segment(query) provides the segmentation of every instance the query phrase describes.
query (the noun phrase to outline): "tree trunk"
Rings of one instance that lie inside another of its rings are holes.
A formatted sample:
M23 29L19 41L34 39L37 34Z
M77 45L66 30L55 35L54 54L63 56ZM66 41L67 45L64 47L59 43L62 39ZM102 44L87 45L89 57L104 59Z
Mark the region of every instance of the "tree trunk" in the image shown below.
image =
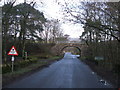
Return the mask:
M3 55L4 59L5 64L7 61L7 50L6 52L7 48L7 33L9 25L8 23L8 19L6 17L5 21L4 34L3 40L3 44L4 48L3 53L4 57Z
M24 18L23 23L23 29L22 27L23 31L23 37L22 41L23 39L22 44L22 56L24 59L25 53L25 44L26 40L25 36L26 32L26 18Z

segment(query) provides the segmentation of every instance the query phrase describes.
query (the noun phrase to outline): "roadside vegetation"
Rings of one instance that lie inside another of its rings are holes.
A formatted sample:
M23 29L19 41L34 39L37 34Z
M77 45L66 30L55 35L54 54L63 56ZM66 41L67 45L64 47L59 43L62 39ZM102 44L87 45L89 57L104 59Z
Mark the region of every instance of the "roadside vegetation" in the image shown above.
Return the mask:
M88 48L87 47L84 53L84 59L87 64L100 75L104 78L110 81L117 87L119 87L120 85L120 54L119 56L120 50L120 19L119 15L120 9L119 11L120 3L120 2L97 3L93 2L95 3L83 3L84 6L86 6L86 9L84 9L87 15L84 27L84 31L85 30L81 36L80 39L87 44Z
M40 55L34 55L29 57L31 58L23 61L17 62L14 64L14 70L15 71L11 72L11 64L6 64L8 65L4 67L3 65L3 70L2 68L3 72L3 76L2 74L3 80L2 79L3 86L4 86L16 80L20 80L19 79L31 74L43 68L48 67L49 67L49 65L56 61L60 60L62 57L60 56L54 56L53 58L53 56L49 58L49 57L45 59L42 59L38 56Z
M19 70L19 68L23 68L33 63L35 63L39 60L44 59L50 59L56 57L56 56L51 53L51 48L55 45L56 39L56 38L60 37L64 37L63 34L62 30L60 28L59 20L54 19L50 20L45 18L44 13L36 9L36 2L31 2L27 3L25 0L24 3L22 3L16 4L16 0L8 0L10 1L5 1L3 6L2 7L2 47L2 68L3 74L6 73L10 72L11 66L11 56L9 56L7 55L10 50L12 46L16 46L15 47L18 52L18 56L15 56L15 63L14 61L15 70Z
M66 2L62 3L58 0L58 5L60 5L63 7L63 11L65 16L65 19L71 22L71 23L83 25L84 31L80 37L80 41L81 39L82 43L86 43L87 47L82 51L84 54L84 56L82 56L83 61L89 62L89 64L92 63L91 66L93 65L93 66L95 65L100 68L102 68L101 71L102 69L101 73L104 73L104 76L114 79L116 81L115 84L118 87L120 87L120 47L120 2L108 2L110 1L106 2L81 2L77 3L74 1L69 2L71 3ZM109 70L110 73L111 71L111 74L107 74ZM113 77L108 77L112 75ZM96 70L99 72L99 69ZM106 76L105 74L106 72Z
M35 2L31 2L27 3L26 2L15 5L16 0L8 0L2 7L2 34L3 38L2 43L3 43L2 47L2 59L3 65L2 63L3 74L4 80L7 76L11 77L15 75L20 75L33 69L43 65L47 65L52 60L59 58L59 57L52 54L51 52L51 48L56 44L56 40L61 41L61 39L67 42L67 38L65 38L61 29L60 28L59 20L53 19L46 19L43 12L38 11L35 7L36 3ZM85 51L81 51L83 54L81 58L85 62L93 68L94 70L113 82L116 86L120 87L120 32L120 2L80 2L76 4L74 1L69 2L65 2L64 5L57 0L58 4L62 6L63 14L64 16L65 14L64 20L69 21L71 23L83 25L84 31L80 37L81 42L86 44L87 46L88 47L83 50ZM15 69L14 67L15 72L11 73L11 56L6 55L14 44L17 50L19 55L15 57L15 64L14 62ZM27 59L26 56L26 52L27 54Z
M59 20L55 19L50 19L45 18L44 13L36 9L36 2L31 2L27 3L26 1L23 3L16 4L16 0L7 0L9 1L5 1L3 6L2 7L2 51L2 68L3 82L3 86L10 81L13 81L17 78L25 75L43 67L47 66L53 62L60 59L63 56L57 56L52 54L51 52L51 48L55 45L56 39L57 38L64 38L62 30L60 28ZM12 56L7 55L13 45L16 49L18 53L18 56L15 56L14 66L14 70L15 71L11 72L12 65L11 58Z

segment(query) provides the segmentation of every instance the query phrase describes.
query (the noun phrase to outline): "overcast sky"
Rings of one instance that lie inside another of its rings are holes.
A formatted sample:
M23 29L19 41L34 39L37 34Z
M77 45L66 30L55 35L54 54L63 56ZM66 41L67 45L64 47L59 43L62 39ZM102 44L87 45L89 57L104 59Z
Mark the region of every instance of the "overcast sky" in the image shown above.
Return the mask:
M61 24L61 28L63 29L64 34L66 34L70 35L71 38L80 38L78 37L82 34L83 30L82 26L78 24L74 25L76 24L66 23L63 18L64 18L64 16L61 11L62 11L61 8L61 6L56 3L56 0L37 0L33 0L35 2L36 2L36 7L35 5L36 9L37 9L43 12L46 18L50 18L48 19L52 18L60 20ZM25 2L24 1L24 0L17 0L16 4L21 3ZM3 3L3 1L9 1L7 0L2 0L2 2L0 4L1 6ZM25 0L28 1L26 2L31 2L32 0ZM71 0L65 0L68 2L73 1ZM61 3L65 1L64 0L60 0ZM41 1L44 3L42 4L41 5ZM79 0L75 0L76 2ZM65 23L62 22L64 21Z
M62 10L61 6L56 3L56 1L57 0L30 0L26 0L28 3L32 1L36 2L36 7L35 5L36 9L39 9L37 10L42 11L44 13L45 17L50 19L51 18L58 19L60 20L62 24L61 23L61 27L63 30L64 34L67 34L71 36L69 37L75 38L79 38L79 37L82 33L84 30L81 25L77 24L76 25L74 24L66 23L62 23L67 21L64 20L64 16L61 11L62 11L61 8ZM104 1L106 0L58 0L57 1L61 1L59 2L64 3L64 1L71 3L69 2L74 1L77 5L78 1L99 1L101 1L99 2ZM16 4L22 3L25 1L23 0L17 0ZM3 5L4 1L10 1L8 0L3 0L0 2L0 6ZM107 0L109 1L113 2L111 1L117 2L120 0ZM43 4L40 3L43 2Z

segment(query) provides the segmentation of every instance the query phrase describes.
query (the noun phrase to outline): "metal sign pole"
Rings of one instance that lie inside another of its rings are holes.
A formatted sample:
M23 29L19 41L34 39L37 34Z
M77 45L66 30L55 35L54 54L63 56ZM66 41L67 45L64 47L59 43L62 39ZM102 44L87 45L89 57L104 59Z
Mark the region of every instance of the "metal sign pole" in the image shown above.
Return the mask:
M14 70L14 56L12 56L12 73Z
M14 62L12 60L12 73L14 69Z

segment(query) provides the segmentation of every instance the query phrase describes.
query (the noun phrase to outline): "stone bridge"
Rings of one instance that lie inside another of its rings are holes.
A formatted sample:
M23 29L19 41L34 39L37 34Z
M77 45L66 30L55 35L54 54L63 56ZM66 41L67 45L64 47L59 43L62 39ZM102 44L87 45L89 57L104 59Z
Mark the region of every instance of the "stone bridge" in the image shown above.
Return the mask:
M80 52L81 57L83 55L85 50L86 50L87 46L86 44L78 43L59 43L57 44L53 47L51 51L52 51L52 53L56 55L60 55L64 54L63 51L66 47L73 47L77 48Z

